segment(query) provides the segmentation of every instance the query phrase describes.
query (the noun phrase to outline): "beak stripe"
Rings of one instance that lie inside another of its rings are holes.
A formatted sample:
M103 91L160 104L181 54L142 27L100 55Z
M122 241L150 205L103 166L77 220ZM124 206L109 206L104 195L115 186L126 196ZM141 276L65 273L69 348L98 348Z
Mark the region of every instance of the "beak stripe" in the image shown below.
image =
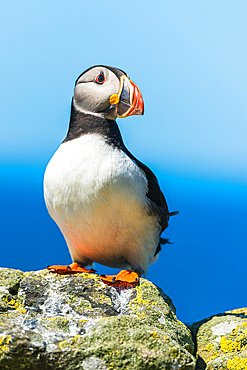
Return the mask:
M118 99L119 99L117 115L118 117L123 118L132 115L142 115L144 112L144 106L143 99L141 93L139 89L127 76L123 75L122 75L120 79L120 86L118 94Z

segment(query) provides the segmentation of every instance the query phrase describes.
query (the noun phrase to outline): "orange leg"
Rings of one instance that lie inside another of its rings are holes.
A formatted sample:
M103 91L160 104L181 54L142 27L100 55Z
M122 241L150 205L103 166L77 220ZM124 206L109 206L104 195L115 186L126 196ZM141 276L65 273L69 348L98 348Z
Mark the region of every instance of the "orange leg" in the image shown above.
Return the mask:
M67 265L58 265L48 266L47 269L51 272L60 274L64 275L71 274L80 273L84 272L89 273L94 273L97 271L93 269L87 269L80 266L75 262L72 263L72 264L65 266Z
M137 285L138 285L140 276L139 274L130 269L131 270L122 270L116 275L101 275L100 277L103 282L108 285L121 288L133 287Z

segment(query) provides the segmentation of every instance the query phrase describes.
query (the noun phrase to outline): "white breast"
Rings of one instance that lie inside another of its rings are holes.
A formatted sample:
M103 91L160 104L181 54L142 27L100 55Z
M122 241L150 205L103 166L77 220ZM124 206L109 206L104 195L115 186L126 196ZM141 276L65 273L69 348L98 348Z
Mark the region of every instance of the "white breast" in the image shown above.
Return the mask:
M137 265L142 267L146 272L151 262L158 243L160 227L157 221L148 214L149 205L146 197L147 189L147 179L142 170L122 151L107 144L104 138L96 134L88 134L62 144L52 158L47 167L44 180L44 190L46 205L51 216L59 226L65 238L70 249L75 247L82 255L95 262L114 267L120 267L126 265L126 260L133 267Z

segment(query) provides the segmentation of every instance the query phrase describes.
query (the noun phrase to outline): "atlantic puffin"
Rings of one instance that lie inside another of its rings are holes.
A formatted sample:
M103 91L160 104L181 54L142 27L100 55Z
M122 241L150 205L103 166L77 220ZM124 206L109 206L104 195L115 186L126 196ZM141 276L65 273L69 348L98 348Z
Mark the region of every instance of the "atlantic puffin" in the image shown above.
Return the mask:
M150 169L131 154L124 144L116 119L130 116L144 114L144 105L141 92L124 71L110 66L96 65L85 70L76 80L72 101L69 128L66 137L47 165L44 177L44 198L49 213L60 229L68 246L73 263L68 266L55 265L48 267L50 271L61 273L94 272L84 267L92 266L94 262L113 268L126 269L115 275L108 276L102 275L102 280L106 282L136 283L141 275L146 275L150 265L157 261L162 245L169 240L161 238L161 233L167 228L169 217L178 212L169 212L167 204L156 177Z

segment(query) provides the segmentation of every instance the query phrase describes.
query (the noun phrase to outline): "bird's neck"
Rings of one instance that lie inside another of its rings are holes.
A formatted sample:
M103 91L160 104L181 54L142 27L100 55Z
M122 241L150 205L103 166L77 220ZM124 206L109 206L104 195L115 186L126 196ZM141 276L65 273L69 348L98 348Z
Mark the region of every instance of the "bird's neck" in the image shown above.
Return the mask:
M86 134L97 134L103 136L108 143L120 149L124 149L125 148L120 131L117 124L115 120L110 120L103 117L98 116L88 113L80 112L74 107L72 102L71 113L69 127L66 138L63 143L80 137Z

